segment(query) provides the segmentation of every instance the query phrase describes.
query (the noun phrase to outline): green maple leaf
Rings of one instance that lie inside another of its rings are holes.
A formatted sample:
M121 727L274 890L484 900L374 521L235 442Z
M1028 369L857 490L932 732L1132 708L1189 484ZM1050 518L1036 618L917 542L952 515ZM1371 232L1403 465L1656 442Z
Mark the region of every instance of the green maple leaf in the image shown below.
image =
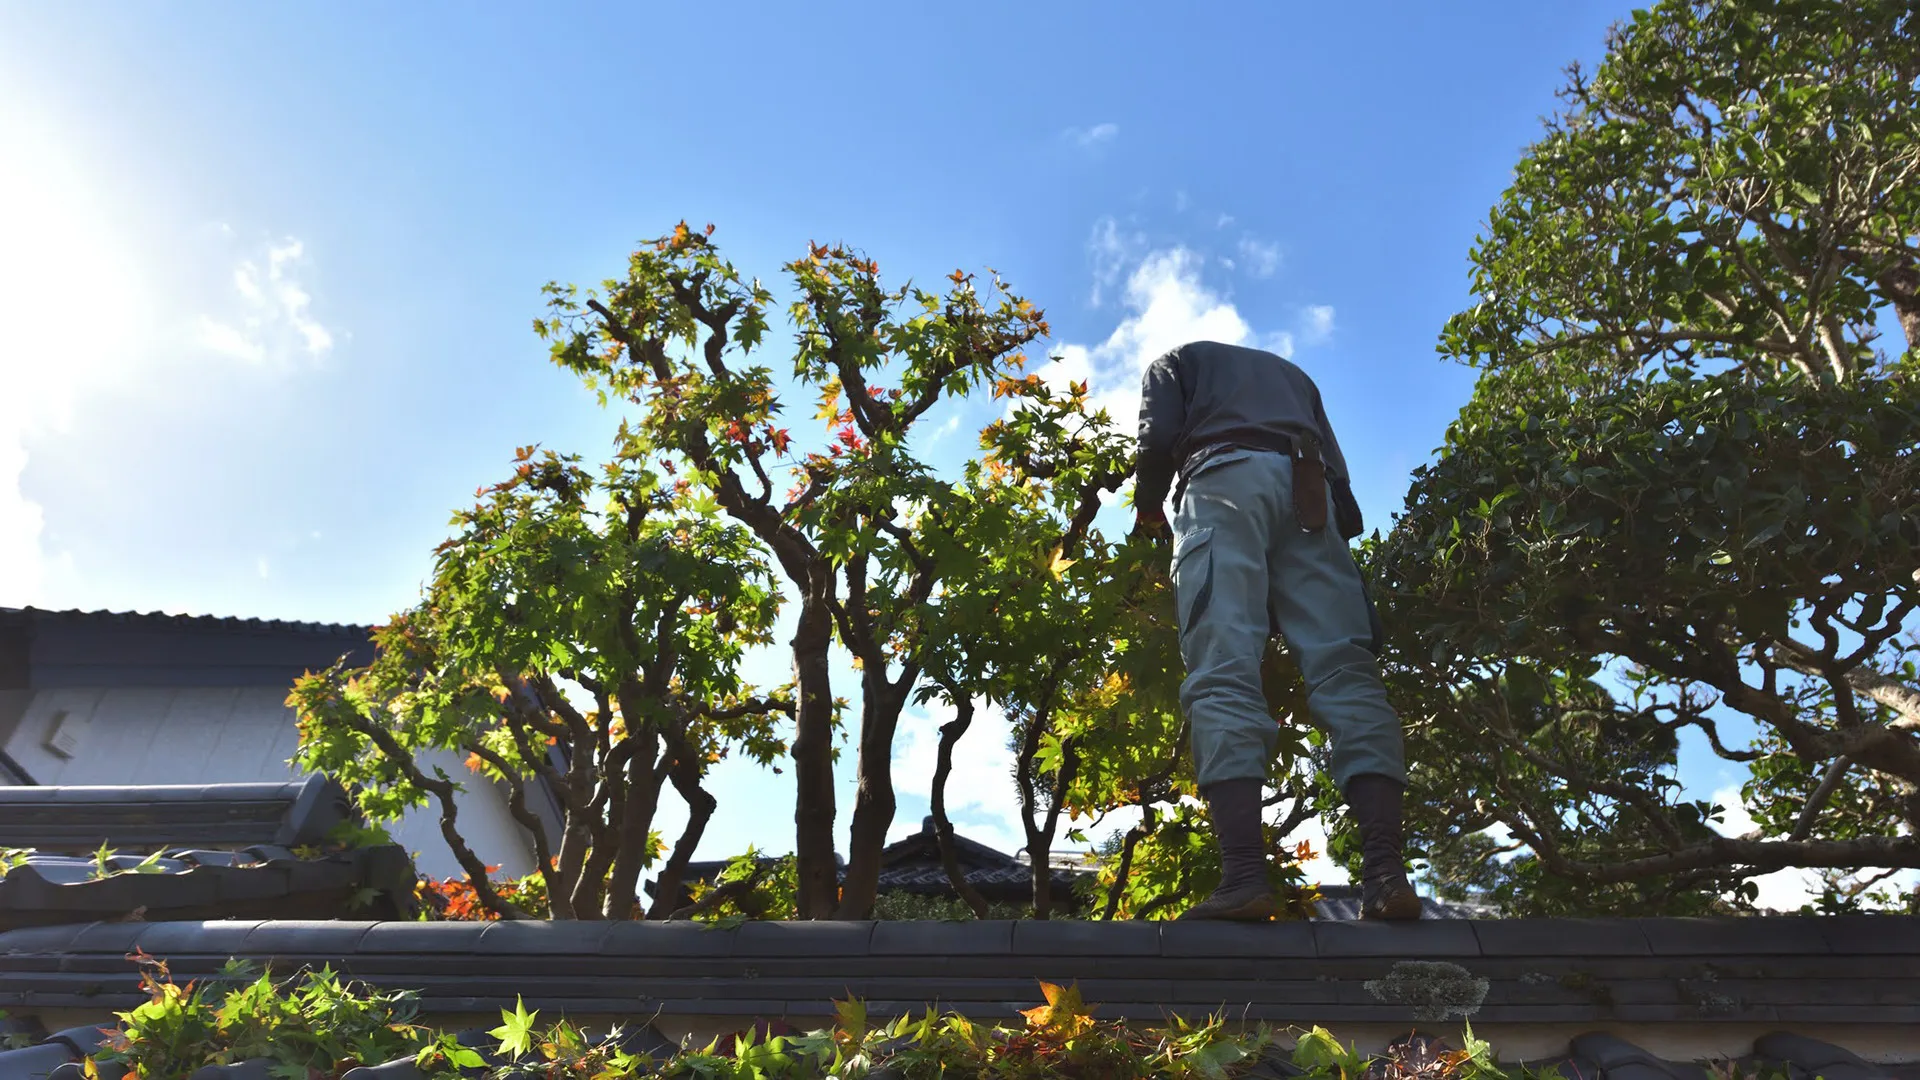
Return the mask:
M839 1029L856 1040L863 1038L868 1030L868 1015L865 1003L857 998L833 1002Z
M525 1010L523 998L516 996L516 1008L512 1013L502 1010L503 1024L487 1033L500 1041L500 1051L513 1060L531 1052L533 1024L538 1015L538 1009L530 1013Z

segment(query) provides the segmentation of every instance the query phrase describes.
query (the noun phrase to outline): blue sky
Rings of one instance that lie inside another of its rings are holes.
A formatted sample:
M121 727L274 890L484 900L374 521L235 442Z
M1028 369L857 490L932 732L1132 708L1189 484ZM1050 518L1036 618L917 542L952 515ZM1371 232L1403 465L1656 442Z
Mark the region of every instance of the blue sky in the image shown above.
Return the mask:
M993 267L1049 313L1062 377L1084 377L1124 411L1147 354L1192 337L1232 337L1285 350L1320 380L1371 522L1383 526L1469 391L1472 374L1435 357L1439 323L1466 302L1466 253L1571 60L1597 61L1605 29L1628 5L1588 2L1440 5L1224 3L1173 18L1165 4L795 6L546 5L538 18L499 6L140 5L0 3L0 604L374 622L414 599L451 512L526 443L599 454L615 419L547 358L529 329L545 280L594 282L618 271L630 247L681 220L707 223L740 266L769 279L810 240L852 242L894 275L933 281L955 268ZM703 852L791 847L786 804L756 802L768 779L727 766L715 780L722 806ZM989 729L962 752L958 821L981 840L1016 846L1005 754ZM916 715L902 732L900 833L919 826L934 721ZM934 417L957 430L928 449L950 466L997 407L982 400ZM1704 763L1688 778L1708 789L1728 779ZM785 669L776 654L755 661L769 680Z

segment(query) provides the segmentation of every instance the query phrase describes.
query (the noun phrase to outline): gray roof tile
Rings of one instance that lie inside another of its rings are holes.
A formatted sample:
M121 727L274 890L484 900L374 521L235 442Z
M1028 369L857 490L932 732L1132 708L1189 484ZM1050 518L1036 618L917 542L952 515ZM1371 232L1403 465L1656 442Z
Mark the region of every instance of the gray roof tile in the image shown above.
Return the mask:
M1091 922L1079 920L1022 920L1014 923L1014 953L1026 956L1159 956L1161 923L1148 921Z
M0 1052L0 1080L44 1080L55 1068L79 1058L72 1048L63 1043L43 1043L32 1047Z
M1825 1080L1891 1080L1892 1074L1885 1067L1869 1063L1843 1047L1789 1032L1774 1032L1755 1041L1755 1056L1765 1062L1793 1066L1810 1076L1816 1075Z
M362 955L387 953L406 954L470 954L476 951L483 936L492 926L485 922L452 921L448 922L382 922L372 924L356 944L355 952ZM598 928L603 936L606 927L602 924Z
M1310 922L1320 957L1352 956L1390 956L1398 958L1480 956L1481 950L1472 924L1457 919L1402 923L1363 921L1341 922Z
M265 957L340 957L352 955L373 924L322 920L283 920L261 923L248 933L244 945L247 955Z
M1179 1006L1195 1013L1226 1005L1237 1016L1283 1024L1402 1024L1414 1019L1411 999L1379 1000L1364 986L1406 960L1443 961L1488 984L1473 1024L1583 1024L1630 1036L1638 1025L1763 1024L1792 1032L1833 1020L1885 1032L1920 1025L1920 969L1892 957L1780 951L1746 933L1708 934L1725 951L1568 953L1564 942L1574 933L1655 938L1660 920L1587 921L1512 933L1454 919L1421 924L1282 923L1261 925L1062 922L751 924L725 931L690 923L292 924L98 924L77 937L98 948L14 952L16 937L0 934L0 1006L82 1007L106 1012L140 1000L125 957L131 946L167 945L176 978L207 978L233 950L288 972L294 963L330 963L354 979L418 988L427 1017L511 1007L517 994L550 1015L650 1017L655 1012L824 1018L832 997L857 994L877 1017L896 1009L918 1013L930 1000L980 1017L1007 1016L1038 1001L1037 979L1074 984L1107 1015L1155 1021ZM1611 1076L1674 1080L1675 1070L1628 1042L1570 1047L1570 1052L1608 1060ZM28 944L54 941L43 931L27 931L17 939ZM1792 1054L1813 1062L1819 1046L1806 1043ZM1753 924L1793 928L1793 920L1764 919Z
M873 955L1007 955L1013 953L1015 922L1007 920L986 921L884 921L876 923L869 944L869 953Z
M1303 922L1280 922L1254 925L1223 922L1192 922L1172 921L1162 924L1160 934L1160 954L1165 957L1239 957L1272 958L1313 958L1319 956L1316 936L1310 924Z
M1637 919L1528 919L1524 920L1482 920L1473 923L1482 954L1488 956L1520 955L1537 956L1643 956L1653 954Z
M71 1050L75 1057L82 1057L94 1053L105 1040L107 1030L100 1025L83 1025L63 1029L46 1036L43 1042L53 1042L62 1044Z
M1576 1037L1569 1043L1573 1055L1592 1061L1602 1070L1602 1080L1709 1080L1706 1071L1696 1065L1664 1061L1645 1050L1615 1035L1595 1032Z
M1814 921L1817 931L1834 953L1857 953L1879 955L1900 955L1916 957L1915 963L1920 965L1920 919L1909 916L1867 914L1822 917Z
M254 928L262 924L262 920L203 921L172 921L149 924L137 937L138 946L141 950L157 956L200 954L224 957L242 954L245 950L247 938Z
M608 956L688 956L722 958L734 955L737 947L737 931L714 929L704 924L688 921L666 922L642 922L622 921L611 923L602 950Z
M737 935L736 956L867 956L875 923L844 921L790 922L769 922L755 921L746 923L731 932Z
M511 955L598 954L609 936L612 923L607 921L555 921L531 920L523 923L498 922L486 924L486 933L475 945L476 950L493 955Z
M351 817L352 805L345 790L327 778L317 775L294 781L180 785L24 786L0 787L0 844L51 853L88 854L104 843L110 850L149 853L184 847L241 848L251 844L301 845L321 842L335 826Z
M73 856L34 854L0 878L0 929L134 917L172 921L265 915L338 918L367 913L389 917L411 914L416 904L412 890L417 877L403 848L384 844L275 865L202 863L181 859L162 859L135 873L132 868L143 861L132 857L117 860L121 872L98 878L94 861ZM356 908L360 892L374 888L376 900L370 905Z
M1689 956L1731 952L1762 955L1828 953L1832 951L1819 926L1819 919L1802 917L1752 917L1748 918L1672 918L1641 920L1642 932L1654 953L1673 956Z

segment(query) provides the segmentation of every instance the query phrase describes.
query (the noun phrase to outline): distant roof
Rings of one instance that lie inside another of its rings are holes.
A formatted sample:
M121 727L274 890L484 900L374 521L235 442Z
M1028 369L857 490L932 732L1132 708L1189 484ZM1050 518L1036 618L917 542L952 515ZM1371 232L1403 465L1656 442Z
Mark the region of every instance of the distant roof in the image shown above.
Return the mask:
M373 658L370 626L245 618L100 611L54 610L28 608L0 608L0 690L134 686L285 686L305 671L323 669L344 655L352 665L364 665Z

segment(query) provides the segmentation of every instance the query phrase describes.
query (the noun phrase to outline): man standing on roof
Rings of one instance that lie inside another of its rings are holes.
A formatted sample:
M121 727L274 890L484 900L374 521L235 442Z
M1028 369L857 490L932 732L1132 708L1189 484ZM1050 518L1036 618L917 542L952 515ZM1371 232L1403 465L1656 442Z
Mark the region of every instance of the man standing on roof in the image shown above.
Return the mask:
M1387 698L1377 667L1378 623L1347 542L1363 530L1345 463L1314 382L1297 365L1269 352L1212 342L1194 342L1155 359L1144 377L1138 440L1135 529L1161 536L1168 528L1162 504L1172 488L1172 579L1177 598L1182 658L1188 673L1179 697L1191 725L1195 769L1221 851L1222 879L1217 891L1182 918L1265 921L1279 910L1270 889L1262 817L1263 788L1277 747L1278 731L1263 692L1260 663L1269 635L1277 629L1299 664L1313 717L1331 733L1332 770L1363 837L1362 914L1366 919L1419 919L1421 902L1405 876L1402 849L1404 767L1401 725Z

